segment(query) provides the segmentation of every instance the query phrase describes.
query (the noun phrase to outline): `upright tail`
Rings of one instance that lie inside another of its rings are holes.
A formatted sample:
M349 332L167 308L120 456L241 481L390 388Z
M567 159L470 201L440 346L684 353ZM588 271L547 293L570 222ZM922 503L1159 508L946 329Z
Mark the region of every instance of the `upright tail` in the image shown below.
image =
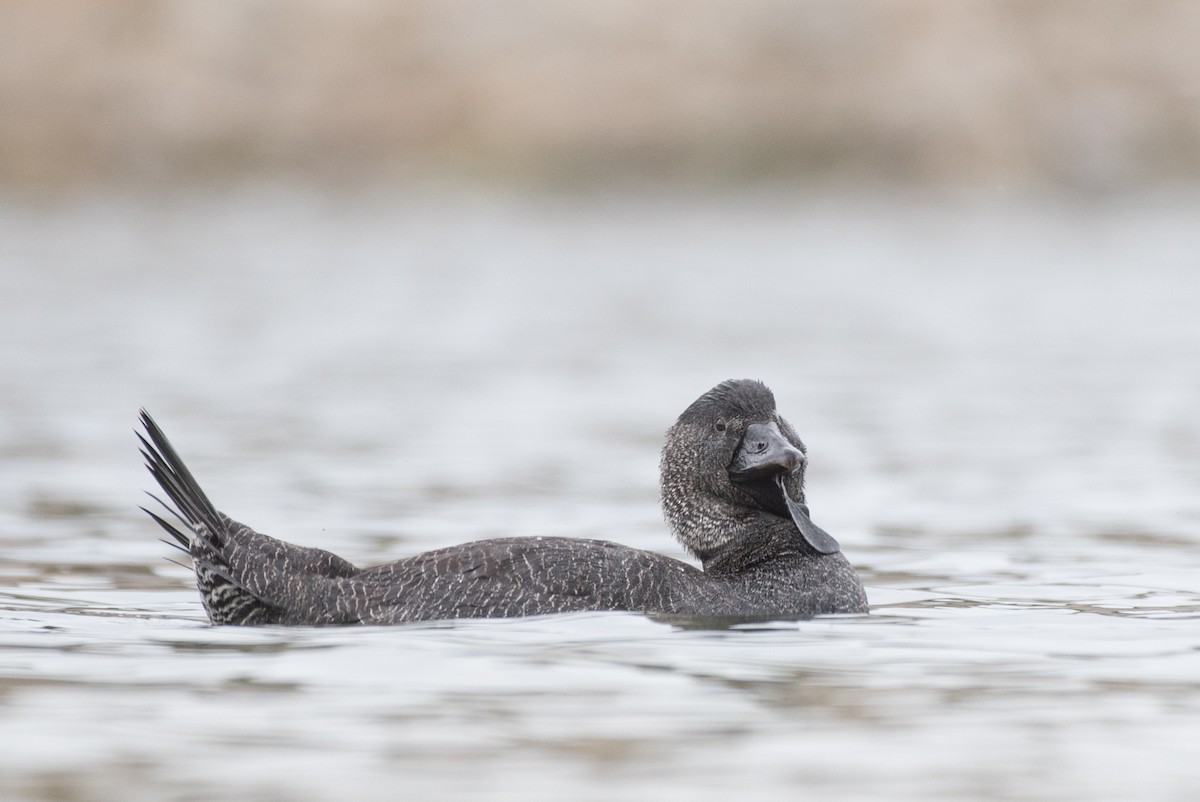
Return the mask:
M249 588L244 580L244 571L231 565L234 528L247 529L217 511L160 428L143 408L140 413L140 421L148 437L137 434L146 466L174 507L153 494L147 493L183 526L184 531L151 510L141 508L191 556L202 601L212 624L277 624L283 612Z

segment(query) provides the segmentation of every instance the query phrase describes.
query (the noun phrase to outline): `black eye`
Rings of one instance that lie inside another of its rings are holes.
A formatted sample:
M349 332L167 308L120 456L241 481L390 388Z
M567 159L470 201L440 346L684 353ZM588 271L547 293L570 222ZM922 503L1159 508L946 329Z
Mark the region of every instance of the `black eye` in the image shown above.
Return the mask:
M726 423L723 418L718 418L714 425L715 432L722 433L726 431Z

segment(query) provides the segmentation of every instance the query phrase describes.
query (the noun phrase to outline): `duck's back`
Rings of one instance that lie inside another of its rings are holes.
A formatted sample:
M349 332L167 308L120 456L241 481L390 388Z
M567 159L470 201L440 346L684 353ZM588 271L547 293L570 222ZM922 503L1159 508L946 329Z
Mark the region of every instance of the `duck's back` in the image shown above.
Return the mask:
M511 617L592 610L679 611L692 595L691 589L706 578L700 570L668 557L607 541L552 537L533 537L484 540L432 551L361 571L353 582L364 587L364 623L398 623L408 621L478 617Z

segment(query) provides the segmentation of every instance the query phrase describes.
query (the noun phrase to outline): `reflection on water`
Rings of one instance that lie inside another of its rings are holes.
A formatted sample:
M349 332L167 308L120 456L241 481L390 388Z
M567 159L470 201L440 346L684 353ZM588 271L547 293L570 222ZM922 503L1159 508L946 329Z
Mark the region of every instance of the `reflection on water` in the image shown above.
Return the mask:
M57 207L0 206L0 503L0 797L18 799L642 798L686 794L691 798L1186 799L1200 783L1191 753L1200 701L1200 534L1200 234L1195 197L1087 203L942 201L889 197L821 200L764 193L727 197L484 198L451 194L335 197L272 188L215 195L104 198ZM478 537L536 534L605 537L678 555L657 513L655 484L661 432L700 390L737 375L764 378L810 447L812 510L864 573L873 615L727 627L608 613L373 629L224 630L205 626L194 588L136 508L150 482L138 463L131 430L140 404L158 416L221 507L267 532L371 562Z

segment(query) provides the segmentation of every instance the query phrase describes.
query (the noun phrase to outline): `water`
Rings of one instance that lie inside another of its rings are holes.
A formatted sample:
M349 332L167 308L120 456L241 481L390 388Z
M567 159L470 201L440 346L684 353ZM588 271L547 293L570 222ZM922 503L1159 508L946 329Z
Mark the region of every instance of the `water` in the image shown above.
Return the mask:
M1200 201L1192 194L1096 199L649 193L575 197L433 192L338 194L263 187L154 196L131 193L36 205L9 199L0 212L0 799L24 800L725 798L1191 800L1200 784L1195 748L1200 706ZM235 630L208 628L192 585L136 506L152 483L139 464L131 431L139 405L151 409L222 508L264 531L371 563L478 537L543 534L609 538L683 557L660 521L655 481L662 431L689 402L720 379L762 377L809 446L811 508L863 574L873 615L720 630L685 629L627 614L599 614L370 629Z

